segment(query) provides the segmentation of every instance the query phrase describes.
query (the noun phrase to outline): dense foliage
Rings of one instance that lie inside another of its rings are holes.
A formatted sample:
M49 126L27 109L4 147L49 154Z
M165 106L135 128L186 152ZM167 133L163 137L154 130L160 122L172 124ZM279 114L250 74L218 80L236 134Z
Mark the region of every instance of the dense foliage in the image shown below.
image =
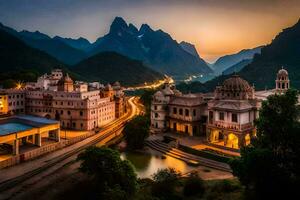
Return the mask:
M122 199L129 199L131 195L135 193L137 189L137 176L135 172L133 167L129 161L125 160L121 160L119 152L105 147L90 147L85 151L78 156L78 160L82 161L80 168L80 172L81 171L91 176L95 182L97 188L97 192L102 196L113 196L110 194L115 194L117 200L121 195Z
M131 150L143 148L145 139L149 136L149 123L150 125L149 117L145 116L137 116L130 121L126 123L123 132L125 139L125 140L127 144L127 148Z
M241 158L232 161L231 165L233 170L234 175L238 176L240 180L249 190L254 192L257 198L263 199L280 198L284 199L288 195L299 195L296 188L299 186L300 164L300 126L299 117L300 111L298 103L298 92L294 90L289 90L283 95L273 95L268 97L267 101L263 102L259 118L256 122L257 132L257 137L252 141L252 145L248 146L241 150Z
M188 178L185 183L183 190L183 194L186 196L194 196L196 195L200 197L202 196L205 190L204 181L200 178L199 178L197 173L192 173Z
M165 169L159 169L153 176L154 184L153 184L151 189L152 191L152 195L160 198L161 199L178 199L177 195L175 193L175 187L178 185L180 176L182 174L173 168L167 168Z
M123 85L128 86L137 85L141 85L147 82L152 82L163 78L163 76L157 72L147 67L141 62L137 60L134 60L120 54L113 52L104 52L95 55L86 59L82 61L76 65L71 67L70 70L82 75L87 79L90 80L100 81L104 83L119 81Z

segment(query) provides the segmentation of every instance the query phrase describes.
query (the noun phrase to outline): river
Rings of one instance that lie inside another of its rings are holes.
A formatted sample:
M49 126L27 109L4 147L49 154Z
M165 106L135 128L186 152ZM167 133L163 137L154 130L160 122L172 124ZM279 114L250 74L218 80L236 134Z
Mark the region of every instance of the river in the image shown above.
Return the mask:
M151 178L152 175L157 172L158 169L162 169L170 167L174 168L178 170L182 173L185 173L196 169L196 167L190 166L188 165L184 162L180 160L173 158L169 156L165 156L165 158L162 158L162 157L159 153L151 152L151 154L138 152L124 152L122 153L121 154L121 158L129 160L134 166L138 177L143 178Z

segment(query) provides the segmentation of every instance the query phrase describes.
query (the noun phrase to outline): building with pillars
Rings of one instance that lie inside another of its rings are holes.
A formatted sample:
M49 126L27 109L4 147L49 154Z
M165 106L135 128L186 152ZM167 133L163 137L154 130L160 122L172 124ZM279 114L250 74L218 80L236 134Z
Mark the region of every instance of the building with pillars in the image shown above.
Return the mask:
M259 91L255 91L254 86L250 86L248 82L237 75L233 75L228 79L223 82L223 84L216 87L214 93L198 94L182 94L171 86L165 86L153 95L151 107L151 127L152 133L161 133L167 131L171 131L192 136L205 136L208 142L212 144L235 149L239 148L250 143L250 139L256 135L256 129L254 124L254 120L259 117L259 111L262 101L267 99L268 95L278 94L282 94L290 88L290 83L287 70L282 68L278 71L275 82L275 89Z
M207 110L208 110L207 136L207 140L212 143L216 143L220 145L232 148L238 148L242 146L246 145L250 143L250 138L255 135L255 130L254 121L258 116L258 110L260 106L260 101L255 98L255 92L254 87L250 86L247 81L241 78L237 75L233 75L232 77L224 81L224 82L221 86L217 86L214 93L214 98L208 102Z
M0 120L0 143L2 146L6 146L2 144L4 144L12 146L11 154L18 155L21 151L23 146L35 146L40 147L45 143L49 143L49 141L58 142L60 141L60 125L58 121L25 115L17 115L12 117L6 118Z

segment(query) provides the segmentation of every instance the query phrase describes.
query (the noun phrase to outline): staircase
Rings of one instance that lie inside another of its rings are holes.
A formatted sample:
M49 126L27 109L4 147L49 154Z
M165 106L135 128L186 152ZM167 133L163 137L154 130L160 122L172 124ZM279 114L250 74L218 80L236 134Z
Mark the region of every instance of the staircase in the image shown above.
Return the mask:
M212 160L198 156L184 152L176 148L171 147L168 145L158 140L148 140L150 141L146 141L146 145L155 150L160 152L164 154L183 161L190 165L198 166L201 165L212 168L224 171L231 172L233 172L228 164Z

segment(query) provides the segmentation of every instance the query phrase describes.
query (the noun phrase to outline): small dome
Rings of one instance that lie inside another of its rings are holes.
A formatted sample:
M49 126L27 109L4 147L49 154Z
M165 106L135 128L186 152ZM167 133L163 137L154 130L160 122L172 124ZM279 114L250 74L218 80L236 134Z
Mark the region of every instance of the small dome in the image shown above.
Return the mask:
M251 87L247 81L241 78L237 75L233 75L231 78L227 79L224 81L222 86L224 90L241 91L247 91L250 87L251 89Z
M112 90L112 86L109 84L108 84L105 86L105 90Z
M164 93L162 94L167 95L172 95L175 93L168 87L167 87L161 91Z
M67 76L63 76L58 82L58 85L62 85L66 83L68 83L73 84L73 80L70 78L68 74L65 75Z
M159 96L163 96L163 93L161 91L157 91L154 95L158 97Z
M286 70L282 68L282 69L279 70L277 74L277 77L287 77L288 75L288 74L287 70Z
M117 81L112 85L116 87L118 86L121 86L121 84Z

